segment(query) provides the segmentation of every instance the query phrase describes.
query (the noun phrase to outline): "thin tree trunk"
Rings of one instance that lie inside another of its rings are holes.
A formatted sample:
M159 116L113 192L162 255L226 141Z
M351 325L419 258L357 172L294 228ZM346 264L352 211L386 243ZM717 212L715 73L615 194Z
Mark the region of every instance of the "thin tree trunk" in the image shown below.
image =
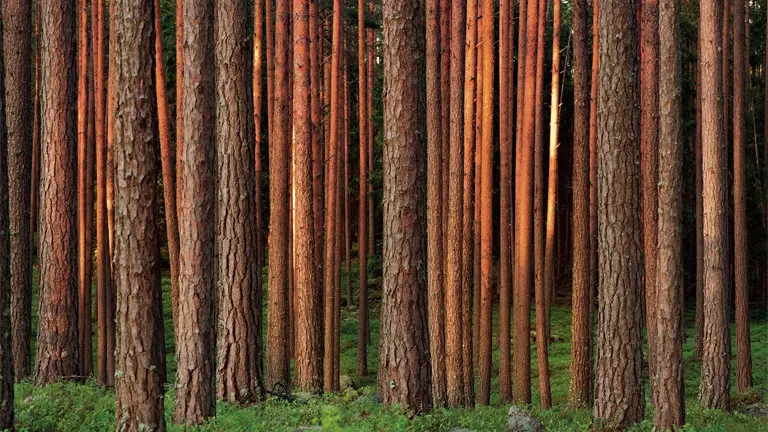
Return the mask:
M179 288L179 313L176 351L178 365L174 419L177 424L196 425L215 414L214 352L215 348L214 317L214 251L215 147L213 132L215 95L214 68L213 1L186 3L183 13L184 26L182 127L183 133L181 192L179 196L179 218L180 248L183 252L180 261Z
M396 0L383 0L384 77L387 96L384 101L385 135L387 139L384 146L384 250L383 254L384 266L381 315L381 335L379 346L378 391L386 405L401 404L417 412L430 410L432 403L430 389L429 342L427 332L426 265L426 213L423 205L426 195L424 180L426 169L423 138L425 134L424 53L424 35L423 12L420 2L404 2ZM406 350L410 355L401 356Z
M120 187L116 189L115 250L114 262L117 299L117 368L123 372L116 377L117 428L121 430L165 430L163 402L164 363L156 347L164 344L163 332L158 330L163 324L156 305L161 290L159 260L160 234L156 215L157 193L157 132L155 99L153 54L155 41L153 21L154 9L152 1L126 2L120 0L114 4L114 13L125 18L116 20L112 35L115 49L112 53L114 84L114 107L122 114L115 117L114 128L115 177Z
M681 429L685 423L685 412L682 345L684 328L682 318L683 307L682 284L682 169L683 158L682 125L680 30L680 0L661 0L659 4L659 58L660 62L659 81L659 103L660 113L658 153L658 238L655 309L657 315L656 330L655 365L657 374L651 382L656 398L654 425L659 431Z
M0 279L0 310L7 311L11 308L11 277L8 198L9 194L8 175L8 136L6 128L6 100L3 35L3 17L6 12L4 6L0 11ZM0 428L12 430L14 426L14 413L13 409L14 393L14 376L11 332L5 330L0 335L0 396ZM11 328L11 315L3 312L0 316L0 324L4 330Z
M481 174L481 156L483 101L483 33L482 10L482 0L477 0L477 41L476 45L477 55L475 76L477 81L475 119L474 180L474 220L473 229L474 237L472 303L473 343L477 345L473 349L474 364L479 366L480 358L480 308L481 270L480 266L481 258L481 235L480 231L481 211L480 199L482 178Z
M39 219L39 207L40 161L40 95L41 89L40 83L41 79L40 56L40 45L39 41L41 37L40 28L40 13L35 13L35 30L34 39L35 43L34 56L35 65L34 102L32 141L31 183L30 202L30 244L33 249L32 253L36 254L38 250L37 234L37 230ZM26 367L28 377L30 367L28 363ZM16 373L21 372L17 368Z
M587 338L586 345L588 347L587 358L586 402L591 405L594 401L594 387L593 382L595 373L592 359L594 355L592 349L595 337L594 321L599 278L598 229L598 166L599 158L597 145L598 97L599 82L598 78L599 62L599 0L593 0L593 29L592 62L590 100L589 135L589 208L588 212L589 224L589 271L587 293L588 298L587 319L588 328L585 334Z
M253 80L252 84L253 98L254 146L254 193L256 266L254 299L256 314L255 318L256 336L262 340L257 357L257 367L259 372L263 371L263 276L262 271L264 263L263 216L262 187L261 178L263 173L262 154L262 141L263 137L262 116L263 94L262 85L263 81L264 45L264 0L254 0L253 56Z
M444 0L429 0L427 4L427 39L426 43L427 65L427 249L428 309L430 345L430 357L432 373L432 395L435 407L442 407L447 404L445 318L445 282L444 237L445 233L444 226L443 189L445 185L443 174L443 131L441 73L441 40L442 28L441 17Z
M368 82L367 101L368 106L366 111L368 118L367 124L368 128L368 136L367 140L368 148L368 180L368 234L369 238L367 243L369 256L376 255L375 218L374 187L373 181L375 169L374 144L375 136L374 132L373 117L374 59L374 29L368 29L368 54L367 77ZM369 0L369 13L375 14L375 5L374 0ZM370 340L370 327L368 318L366 315L365 326L368 335L367 339Z
M445 96L445 103L439 105L441 120L440 126L441 144L441 171L440 184L447 187L440 188L441 200L441 231L442 253L441 258L443 269L443 279L445 283L447 268L447 255L448 245L447 234L449 207L449 185L450 106L448 102L450 98L450 68L451 24L452 0L439 0L440 8L439 18L440 28L439 48L440 52L439 57L440 61L439 65L440 73L439 78L440 94Z
M483 87L482 136L479 154L481 159L481 184L479 197L480 213L480 312L479 324L480 330L479 347L480 351L479 358L480 381L479 388L479 403L486 405L490 403L490 385L492 370L492 299L493 277L493 243L492 239L493 227L492 213L493 165L493 113L494 39L493 0L482 0L482 14L485 18L482 23L483 77Z
M639 156L639 103L638 74L639 44L636 0L608 0L601 3L599 37L601 42L598 98L601 112L598 124L598 150L599 154L598 189L600 196L599 217L599 256L603 266L599 276L598 347L597 356L594 416L610 428L627 428L643 419L645 403L643 392L641 314L642 307L641 282L642 267L640 229L640 170L637 164ZM623 34L617 39L614 34Z
M312 171L313 181L312 188L313 204L314 256L316 271L314 288L316 299L316 327L322 330L324 324L323 279L323 255L324 193L324 152L323 141L324 137L322 123L322 103L321 84L323 79L322 72L323 68L322 64L323 58L322 53L323 41L317 1L310 1L310 26L309 30L310 40L310 106L312 145ZM324 339L321 337L317 339L317 353L323 352ZM322 357L318 356L319 360L322 366Z
M702 120L702 62L697 61L696 94L696 134L695 163L695 197L696 219L696 296L695 329L694 358L701 360L703 354L704 336L704 247L703 214L703 176L702 133L703 129ZM701 52L703 38L699 31L699 35L697 39L697 51ZM701 14L698 16L698 28L701 29Z
M726 205L724 185L724 163L722 147L725 141L723 130L723 71L721 67L722 49L723 44L721 26L724 26L720 0L702 1L700 34L701 42L702 98L703 227L704 237L703 277L706 282L703 289L704 299L704 332L702 356L702 368L699 400L705 408L718 408L726 410L730 408L730 350L727 279L725 273L727 230L723 209Z
M33 108L32 89L33 78L32 61L32 9L30 0L8 0L1 2L6 25L3 50L5 58L5 109L6 117L8 182L6 191L8 199L10 246L10 304L14 375L17 382L30 375L31 312L32 306L32 246L34 242L34 232L31 228L31 208L33 196L32 181L33 134L36 134L37 123L30 123L29 118L37 108ZM35 74L39 67L35 56Z
M368 308L367 278L368 240L368 206L367 201L368 181L368 171L367 120L366 106L367 108L366 86L361 78L366 72L364 61L365 56L363 30L365 17L363 0L358 0L358 80L358 108L359 126L358 130L359 142L359 181L358 226L359 295L358 341L357 374L361 379L368 374L367 365L367 356L368 334L367 330Z
M509 401L512 395L511 376L511 341L510 334L512 283L511 264L511 237L513 172L512 163L512 130L510 129L512 113L512 105L504 97L500 97L502 103L499 104L499 175L500 179L499 198L500 213L499 224L499 324L500 366L499 376L502 401ZM514 43L512 17L513 8L511 0L500 0L499 5L499 67L498 78L500 95L508 95L512 84L512 76L509 72L508 64L512 61L510 57L510 46Z
M41 145L41 202L39 263L40 273L40 310L35 371L35 382L39 385L55 382L62 377L80 375L80 365L77 320L77 281L75 273L77 267L76 242L77 223L75 215L77 145L75 125L76 80L75 57L75 3L68 0L43 0L39 6L42 20L41 57L42 74L41 85Z

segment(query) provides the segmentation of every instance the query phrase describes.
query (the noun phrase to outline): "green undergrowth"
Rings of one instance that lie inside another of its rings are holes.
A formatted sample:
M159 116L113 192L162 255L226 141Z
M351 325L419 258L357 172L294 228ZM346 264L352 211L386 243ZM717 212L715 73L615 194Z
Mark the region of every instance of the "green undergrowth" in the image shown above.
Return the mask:
M357 349L357 313L354 307L343 311L341 330L341 373L354 378L356 390L350 389L341 394L327 395L306 401L292 402L273 397L258 405L242 407L219 402L216 416L194 430L207 431L270 431L293 430L303 426L320 426L327 431L435 431L462 428L479 431L504 430L508 405L501 403L496 378L492 383L491 406L471 409L437 409L425 414L415 415L399 407L384 407L375 392L375 377L378 341L378 291L373 292L371 343L368 352L371 375L361 380L355 378ZM93 381L82 383L65 382L39 388L26 381L16 385L15 409L17 430L101 431L114 429L114 394L112 390L98 387ZM687 319L687 336L684 348L687 415L686 431L717 432L721 431L750 432L768 430L768 418L758 419L738 412L748 404L768 396L768 316L754 312L752 318L752 340L754 387L749 395L734 394L734 413L702 409L696 400L701 365L693 356L694 317L690 310ZM564 304L553 307L552 322L553 341L550 346L551 391L554 407L544 411L537 409L539 403L535 351L533 347L533 403L529 408L550 431L583 431L591 426L590 410L570 409L567 405L569 376L570 332L571 313L566 300L561 300ZM169 382L173 382L176 367L170 313L169 282L164 278L167 359ZM171 424L174 390L170 385L165 400L166 420L170 430L184 430ZM649 403L645 420L631 431L652 431L653 411ZM494 337L494 376L498 375L499 355L498 340ZM373 261L374 274L380 274L380 262ZM357 275L356 263L352 264L352 275ZM357 280L352 280L352 286L357 288ZM342 300L346 288L342 285ZM646 401L649 392L646 384Z

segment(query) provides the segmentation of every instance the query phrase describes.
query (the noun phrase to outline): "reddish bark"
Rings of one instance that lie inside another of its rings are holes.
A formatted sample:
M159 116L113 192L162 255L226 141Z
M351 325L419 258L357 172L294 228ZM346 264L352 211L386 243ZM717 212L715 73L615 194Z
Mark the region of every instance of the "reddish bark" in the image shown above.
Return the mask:
M5 8L0 8L0 279L0 310L7 311L11 308L11 276L8 203L8 175L7 154L8 137L6 127L6 99L4 58L3 33L3 23L2 19L5 14ZM11 332L6 330L0 336L0 390L0 427L12 431L14 424L13 402L14 398L14 376L12 352L12 341ZM11 314L3 312L0 316L0 323L3 329L9 329L11 325Z

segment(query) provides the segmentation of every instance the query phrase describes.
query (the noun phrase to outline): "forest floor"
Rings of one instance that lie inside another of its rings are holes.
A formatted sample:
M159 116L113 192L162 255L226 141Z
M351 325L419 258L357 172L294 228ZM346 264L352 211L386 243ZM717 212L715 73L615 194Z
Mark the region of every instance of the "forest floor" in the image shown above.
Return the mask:
M342 313L341 338L341 374L352 377L356 385L340 394L291 401L273 397L256 406L240 407L219 402L216 416L195 430L206 431L291 431L303 426L321 426L324 431L438 431L462 428L478 431L504 430L509 405L501 403L496 378L492 383L493 392L490 406L471 409L439 409L415 416L397 407L385 408L376 394L376 379L378 336L378 305L380 294L377 289L372 296L371 344L368 362L371 375L361 381L355 377L356 369L357 319L356 312L345 309ZM17 430L98 431L115 430L115 399L113 390L98 387L93 380L83 384L67 382L36 389L29 380L16 385L15 405ZM697 401L701 363L693 358L694 318L690 309L686 319L686 340L684 348L687 418L686 431L703 431L754 432L768 429L768 418L755 418L741 412L747 405L768 397L768 314L753 313L751 331L754 386L751 394L733 396L734 413L702 409ZM590 411L570 409L567 405L571 335L570 330L571 312L566 298L552 310L552 341L549 352L553 409L539 410L535 350L532 346L533 403L529 408L550 431L584 431L591 425ZM168 278L163 278L166 332L167 364L170 384L175 377L175 364ZM170 430L184 430L171 424L174 391L170 385L165 399L166 418ZM653 407L648 403L645 420L631 431L652 431ZM494 376L498 375L499 355L498 338L494 337ZM735 355L732 370L732 382L735 387ZM36 327L37 311L35 307L33 321ZM646 401L650 395L646 382Z

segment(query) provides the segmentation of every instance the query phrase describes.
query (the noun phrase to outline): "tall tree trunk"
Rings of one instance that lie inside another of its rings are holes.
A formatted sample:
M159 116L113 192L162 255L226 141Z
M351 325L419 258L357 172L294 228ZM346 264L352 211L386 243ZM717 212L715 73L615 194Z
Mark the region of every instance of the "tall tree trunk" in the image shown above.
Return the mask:
M90 376L92 367L91 302L91 274L92 252L89 242L89 228L91 224L93 203L88 201L89 189L88 174L89 167L88 148L88 106L89 94L88 39L89 28L88 13L88 4L86 0L78 0L77 9L78 30L77 67L77 161L77 224L78 246L78 325L79 348L81 357L79 376Z
M734 240L733 244L734 258L736 324L737 354L737 385L739 392L745 392L752 384L751 359L747 257L748 244L746 198L747 175L746 170L745 107L745 82L747 78L747 70L745 54L745 12L743 3L736 0L734 9L733 58L733 156Z
M462 297L462 247L463 201L464 130L464 89L466 4L466 0L455 1L451 13L450 86L449 157L449 183L445 185L449 190L447 242L445 277L445 316L446 332L446 377L448 401L449 406L455 407L465 405L465 392L462 338L464 324L462 312L463 308Z
M253 54L253 74L252 78L254 137L254 192L255 232L256 266L254 299L256 312L255 316L256 336L261 339L261 347L258 352L257 359L257 369L261 374L263 381L263 275L262 271L264 263L263 214L262 186L261 179L263 171L262 157L261 153L263 136L262 117L263 94L262 85L263 81L264 45L264 0L254 0Z
M517 142L516 163L515 230L516 234L515 255L516 259L514 297L514 334L513 361L515 365L513 400L519 403L530 403L531 398L530 379L530 314L531 292L534 287L533 271L534 221L533 222L535 115L536 104L535 97L535 82L537 70L536 56L537 52L538 26L539 12L539 4L532 0L527 3L526 28L525 34L526 42L524 74L524 87L521 134Z
M107 351L112 342L111 337L107 330L110 326L110 319L114 321L113 306L111 261L108 248L108 239L106 181L108 167L106 153L106 102L105 37L105 6L103 0L97 0L92 6L92 21L94 80L95 112L96 188L96 264L97 270L96 279L98 342L97 369L97 382L101 385L110 385L114 383L114 372L110 377L108 370L114 367L114 354Z
M702 120L702 62L697 61L696 70L696 129L695 172L696 243L696 298L694 355L695 359L701 359L703 354L704 334L704 250L703 211L703 164L702 133L703 129ZM698 21L699 34L697 40L697 52L701 52L703 38L700 33L702 16L699 12Z
M480 304L481 270L480 266L481 258L481 253L480 249L481 243L480 227L481 215L480 195L481 191L481 157L482 129L483 71L483 31L481 19L482 0L476 0L477 6L477 37L476 48L477 54L475 76L477 81L475 119L474 180L474 203L473 238L474 242L473 251L472 319L473 325L473 342L478 345L473 348L474 364L479 365L480 351L479 347L480 337Z
M447 404L445 318L445 263L443 249L445 232L444 228L443 187L447 186L444 182L443 173L443 151L442 140L443 136L442 99L441 72L441 38L442 28L441 24L442 4L443 0L428 0L427 5L426 49L427 59L427 245L428 313L429 320L430 356L432 371L432 394L435 407L442 407Z
M643 380L642 376L641 293L641 241L639 168L636 162L639 157L639 95L637 70L639 38L636 16L637 0L608 0L601 3L599 36L601 41L599 84L598 150L599 154L598 189L600 195L599 218L599 258L602 266L599 285L601 290L598 317L598 346L602 347L597 354L594 416L609 427L626 428L642 420L644 413ZM616 38L614 34L623 34L623 38Z
M262 313L256 274L259 270L254 245L256 241L255 220L253 151L250 145L253 129L252 107L247 95L248 75L247 67L248 47L240 42L247 37L246 16L240 12L247 6L239 0L219 3L220 7L215 8L216 116L216 262L215 266L217 298L217 398L232 403L250 403L263 399L264 394L263 379L260 368L262 351L261 334L256 333L258 316Z
M183 15L184 28L182 125L183 133L181 192L179 199L179 225L181 257L180 262L179 287L179 313L176 351L178 366L174 420L178 424L196 425L215 414L215 357L214 286L215 190L213 186L215 179L214 105L215 101L213 7L212 0L185 4Z
M593 0L593 10L592 33L593 37L590 100L589 135L589 208L588 212L589 224L589 251L588 304L587 315L588 330L586 334L588 351L587 365L588 377L586 392L588 404L592 404L594 400L594 369L592 348L595 337L594 321L599 278L598 229L598 156L597 141L598 98L599 42L599 0Z
M366 111L367 103L366 90L372 91L371 87L367 89L361 77L368 72L365 66L365 41L363 35L363 30L365 21L363 0L358 0L358 70L358 108L359 126L358 130L359 142L359 191L358 214L358 242L359 290L358 342L357 372L360 379L368 374L367 365L367 356L368 334L367 328L368 310L367 276L368 250L367 243L369 239L368 234L368 214L367 194L369 181L368 176L369 169L368 164L367 125L367 115Z
M685 422L685 412L682 345L684 329L682 325L683 299L681 286L682 280L682 165L683 161L682 124L680 30L680 0L661 0L659 4L659 58L660 62L659 81L659 102L660 114L658 153L658 186L658 242L656 276L655 310L657 314L655 360L656 374L651 382L656 399L654 424L657 430L672 430L682 428Z
M288 296L288 238L290 234L288 221L289 215L289 188L290 166L289 159L291 144L288 120L290 105L288 90L289 76L288 51L289 47L288 30L290 23L290 10L288 2L280 2L275 17L273 59L274 74L270 73L271 69L268 64L268 77L273 76L273 96L268 98L273 101L272 116L269 122L271 126L269 159L270 177L270 207L267 330L266 389L271 390L287 391L290 387L289 355ZM267 0L267 17L270 17L271 0ZM270 24L267 29L269 47Z
M648 344L648 373L651 381L656 379L655 365L656 333L655 326L656 320L655 301L657 230L656 223L658 205L657 201L659 120L659 25L658 0L641 0L640 96L641 119L640 136L641 195L643 239L645 310ZM651 387L651 403L655 405L655 391Z
M327 175L326 202L326 232L330 234L326 237L325 250L325 272L324 276L325 296L325 315L324 384L325 391L337 391L339 383L334 378L337 359L335 357L335 344L338 340L335 336L335 317L336 292L334 275L336 271L336 239L337 225L338 171L337 167L339 154L340 96L340 67L342 44L341 0L334 0L333 9L333 22L331 71L330 106L330 146L326 160L329 165Z
M13 349L14 377L18 381L30 375L31 312L32 306L32 246L34 237L31 228L31 188L32 176L31 171L34 129L28 118L33 115L32 84L32 9L30 0L7 0L2 2L3 14L5 18L4 56L5 72L5 104L7 135L8 202L10 238L10 303Z
M480 351L479 358L480 381L478 398L480 403L486 405L490 403L490 385L492 370L492 304L493 272L493 222L492 218L493 162L493 115L494 39L493 0L481 0L483 21L481 35L483 55L482 71L483 75L482 109L482 137L479 152L481 160L480 169L481 184L479 197L480 213L480 313L479 324L480 330L479 347Z
M510 334L512 283L511 264L511 239L513 174L512 159L512 131L510 127L513 109L510 100L505 100L513 81L508 66L512 60L510 54L510 46L514 44L513 6L511 0L500 0L499 5L499 67L498 76L500 100L499 109L499 175L500 179L499 198L500 213L499 224L499 321L500 368L499 375L502 401L509 401L512 395L511 376L511 341Z
M6 128L6 100L3 35L3 17L8 11L4 6L0 11L0 279L0 310L7 311L11 309L11 279L9 218L8 201L9 192L8 177L8 136ZM14 399L14 373L12 351L12 333L6 330L0 334L0 385L0 428L12 430L14 425L13 403ZM0 324L4 330L11 328L11 314L4 312L0 316Z
M116 335L116 295L113 278L114 272L113 263L114 251L113 247L114 197L114 166L113 162L114 122L115 117L114 106L114 74L108 72L114 69L114 56L110 56L108 60L106 122L106 148L105 153L106 161L105 198L107 243L108 249L108 263L110 270L110 282L107 286L108 290L105 298L107 319L105 331L106 335L106 382L108 386L114 386ZM114 1L109 6L109 29L115 28L114 21ZM110 37L108 51L116 53L115 39Z
M572 193L573 197L573 223L572 320L572 346L571 351L569 403L572 407L585 407L591 405L590 392L592 385L592 348L591 337L593 329L593 323L591 314L590 277L590 217L589 210L590 180L589 145L590 123L588 103L589 99L588 88L589 82L587 29L587 4L585 0L577 0L573 8L574 60L574 117Z
M709 0L701 3L701 20L700 33L701 43L702 99L703 226L704 238L703 277L706 282L703 289L704 299L704 329L701 382L699 400L705 408L730 409L730 349L727 280L725 274L727 231L723 209L726 205L723 179L725 162L722 149L725 141L723 130L723 88L721 63L723 42L721 27L723 23L721 0Z
M34 54L35 69L33 113L33 120L31 162L31 180L30 203L30 242L32 249L32 253L36 255L38 248L37 235L37 230L39 219L39 207L40 161L40 87L41 76L40 59L40 44L36 42L40 40L40 13L35 13ZM30 364L26 365L27 377L29 374Z
M394 0L383 0L384 76L387 93L384 103L385 132L384 157L384 263L378 384L378 390L386 405L402 404L418 412L429 410L432 404L430 380L429 345L427 330L426 267L426 242L424 236L427 221L423 203L426 197L424 178L426 171L423 137L425 133L424 55L425 51L423 17L420 2L405 2ZM408 356L400 355L405 351L410 352Z
M122 114L114 117L114 146L115 178L120 187L115 190L115 250L114 262L117 299L117 369L122 372L116 378L117 429L122 430L165 430L163 400L164 369L157 345L164 345L161 317L157 315L157 301L161 291L159 250L161 239L156 215L157 195L157 133L154 79L155 75L153 54L154 48L153 1L130 2L119 0L114 4L114 13L123 18L115 20L112 35L115 49L112 53L114 84L114 108Z
M367 72L368 88L371 89L367 92L368 138L368 167L369 171L368 198L368 232L369 236L368 245L368 250L370 257L376 254L375 221L374 185L373 181L375 170L375 163L374 146L375 136L373 118L373 111L374 105L373 101L374 73L375 29L368 29L368 61ZM375 15L375 4L374 0L369 0L369 12ZM368 318L366 316L365 326L368 333L368 339L370 339L370 327Z
M465 406L470 407L474 405L474 373L472 305L472 286L475 254L473 229L474 220L475 134L475 102L477 83L476 71L477 51L477 10L478 0L467 0L466 25L464 91L463 143L464 147L463 176L464 185L463 189L462 250L462 324L462 352Z
M167 95L162 35L160 0L154 0L154 16L155 38L154 44L155 60L155 71L158 125L160 145L160 153L163 188L163 199L166 221L167 246L170 264L171 293L178 293L179 255L179 238L177 212L176 189L175 155L171 140L171 131L170 118ZM178 297L172 296L172 315L175 324L178 318Z
M75 217L76 173L75 99L76 95L75 42L75 3L70 0L43 0L40 5L42 20L41 56L42 73L41 88L42 113L41 136L41 206L39 263L40 273L40 308L35 371L35 382L39 385L55 382L61 378L79 375L80 367L77 320L77 281L75 272L77 268L76 243L77 222Z
M447 269L447 255L448 245L447 234L449 206L449 180L450 114L450 106L447 102L450 98L450 70L451 22L452 0L440 0L440 10L439 17L440 29L439 48L440 52L439 63L440 72L439 81L441 95L445 95L446 103L440 103L441 128L440 132L441 138L441 173L440 184L447 186L440 189L441 199L441 232L442 250L443 280L445 281Z
M315 304L317 309L316 316L316 327L322 330L324 324L323 279L323 259L324 191L324 136L322 123L323 119L322 83L323 79L323 61L322 50L323 46L322 29L320 21L317 1L310 1L310 21L309 25L310 43L310 62L311 66L310 77L310 106L312 145L312 170L313 182L312 186L313 206L313 222L315 253L314 257L316 270L314 290L317 300ZM317 339L317 353L323 352L324 339L321 337Z

